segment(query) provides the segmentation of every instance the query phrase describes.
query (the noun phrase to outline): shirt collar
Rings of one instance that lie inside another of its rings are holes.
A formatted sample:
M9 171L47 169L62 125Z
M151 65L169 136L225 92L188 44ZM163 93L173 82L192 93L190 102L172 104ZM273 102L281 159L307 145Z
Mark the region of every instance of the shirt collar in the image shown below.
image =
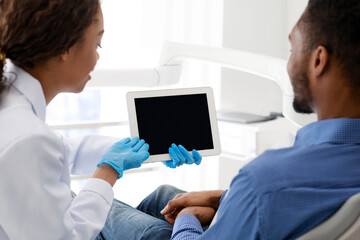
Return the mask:
M294 146L301 145L313 145L325 143L340 144L360 144L360 119L342 118L338 118L336 119L331 119L318 121L310 124L304 127L298 131L295 142Z
M16 88L20 93L24 95L28 102L31 104L33 112L40 118L45 122L46 110L46 102L42 87L39 81L32 76L21 68L18 67L14 64L8 62L6 71L9 75L9 80L13 80L15 75L15 81L12 82L12 86Z

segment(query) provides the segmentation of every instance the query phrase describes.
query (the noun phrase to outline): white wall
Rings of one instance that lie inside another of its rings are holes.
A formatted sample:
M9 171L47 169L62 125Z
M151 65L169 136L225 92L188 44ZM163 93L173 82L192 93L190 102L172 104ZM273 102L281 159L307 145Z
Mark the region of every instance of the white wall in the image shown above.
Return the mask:
M308 0L288 0L286 1L287 9L287 31L290 32L298 20L305 8L307 4Z
M308 0L224 0L223 46L225 47L265 54L285 59L288 58L289 52L288 35L294 25L306 6ZM280 112L282 103L280 88L274 83L251 75L228 69L223 69L222 74L220 108L233 109L241 111L266 115L270 112L275 111Z

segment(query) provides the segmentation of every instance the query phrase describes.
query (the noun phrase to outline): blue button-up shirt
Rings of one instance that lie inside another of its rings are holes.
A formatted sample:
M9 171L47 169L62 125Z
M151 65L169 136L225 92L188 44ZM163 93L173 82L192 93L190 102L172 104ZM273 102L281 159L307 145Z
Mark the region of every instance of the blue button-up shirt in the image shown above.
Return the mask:
M172 239L243 239L247 240L254 239L294 239L302 235L334 214L349 197L360 192L360 119L331 119L312 123L299 130L293 147L283 149L267 151L242 168L232 182L229 191L221 202L215 222L209 229L203 232L200 224L194 216L186 214L178 218L174 227Z

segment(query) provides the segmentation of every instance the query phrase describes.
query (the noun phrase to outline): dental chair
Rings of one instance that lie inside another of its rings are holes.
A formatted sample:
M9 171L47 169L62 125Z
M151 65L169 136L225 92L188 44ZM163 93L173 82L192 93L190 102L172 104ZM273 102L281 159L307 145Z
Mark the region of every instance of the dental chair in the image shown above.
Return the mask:
M297 238L297 240L360 240L360 192L347 200L339 210L327 220L316 227L301 237Z

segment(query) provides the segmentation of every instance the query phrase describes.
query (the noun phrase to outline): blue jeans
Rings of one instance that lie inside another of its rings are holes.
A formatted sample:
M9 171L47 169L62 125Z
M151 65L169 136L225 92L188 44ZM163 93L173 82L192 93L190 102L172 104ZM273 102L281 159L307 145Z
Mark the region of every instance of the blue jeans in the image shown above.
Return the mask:
M172 232L172 226L168 223L160 212L166 205L171 200L179 193L185 193L181 190L169 185L163 185L159 187L142 201L136 208L134 208L118 200L114 199L111 209L104 227L100 234L97 236L96 240L114 240L112 239L131 240L155 240L170 239Z

